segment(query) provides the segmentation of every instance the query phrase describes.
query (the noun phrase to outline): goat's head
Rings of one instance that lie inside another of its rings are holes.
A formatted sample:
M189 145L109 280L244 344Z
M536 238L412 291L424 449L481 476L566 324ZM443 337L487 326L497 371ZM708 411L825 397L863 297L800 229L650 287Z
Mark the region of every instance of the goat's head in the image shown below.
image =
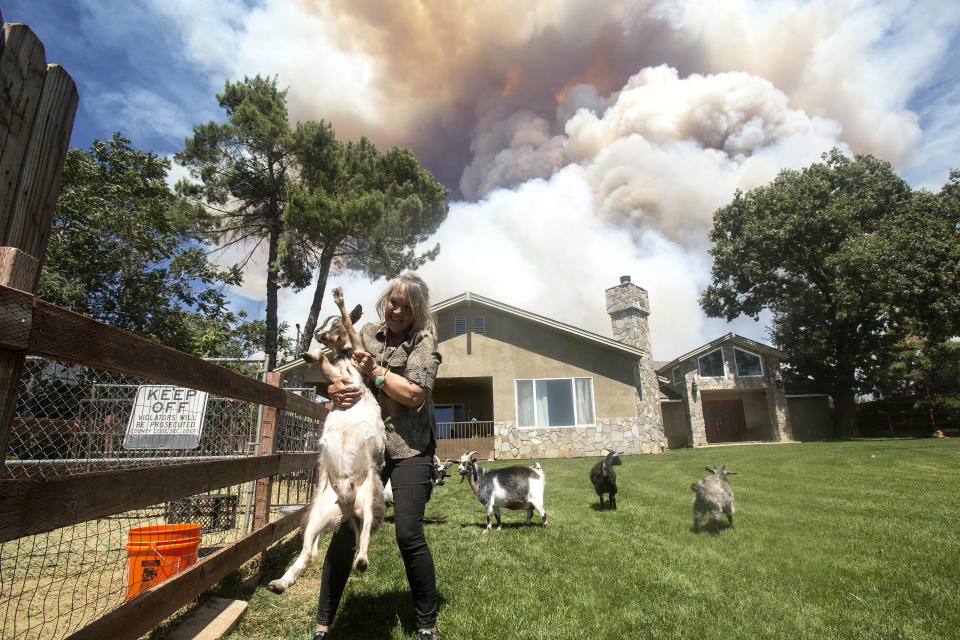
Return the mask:
M455 461L448 459L441 462L437 456L433 456L433 481L434 485L443 486L446 477L448 477L447 470Z
M321 326L316 329L314 336L318 342L326 347L336 355L352 350L355 346L350 344L350 340L340 315L337 315L328 317ZM361 305L357 305L350 314L351 321L355 324L362 315L362 309Z
M622 465L621 457L624 452L620 451L619 452L612 448L611 448L605 458L605 462L607 466L618 465Z
M477 451L473 451L462 454L459 459L458 464L458 473L462 476L461 481L470 473L470 469L476 461Z
M725 464L719 467L715 465L712 467L704 467L707 471L723 479L730 475L736 475L736 472L725 471Z

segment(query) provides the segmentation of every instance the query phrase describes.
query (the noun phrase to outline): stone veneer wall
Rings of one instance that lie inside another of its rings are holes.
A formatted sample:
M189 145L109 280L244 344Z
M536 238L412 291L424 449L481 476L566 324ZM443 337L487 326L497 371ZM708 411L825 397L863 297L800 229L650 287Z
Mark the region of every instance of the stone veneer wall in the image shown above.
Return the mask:
M643 454L660 453L666 450L667 444L662 426L636 417L620 418L601 418L595 425L559 428L548 427L540 428L516 428L513 422L495 422L494 454L496 459L567 458L600 456L611 446L627 454Z

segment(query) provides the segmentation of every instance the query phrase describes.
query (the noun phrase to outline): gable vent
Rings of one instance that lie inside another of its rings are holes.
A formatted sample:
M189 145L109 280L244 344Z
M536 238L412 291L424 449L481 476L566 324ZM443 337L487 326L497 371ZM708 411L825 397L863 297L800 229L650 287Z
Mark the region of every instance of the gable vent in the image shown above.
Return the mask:
M485 334L485 316L473 316L473 332L479 334Z
M466 316L455 316L454 321L454 335L457 336L462 335L466 333Z

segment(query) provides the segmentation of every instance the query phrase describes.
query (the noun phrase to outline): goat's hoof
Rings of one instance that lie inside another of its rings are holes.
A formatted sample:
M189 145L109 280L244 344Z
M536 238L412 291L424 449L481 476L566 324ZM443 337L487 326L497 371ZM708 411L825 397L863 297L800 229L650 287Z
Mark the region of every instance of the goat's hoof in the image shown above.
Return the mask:
M359 557L355 560L354 567L355 569L361 572L366 571L369 565L368 559L365 557Z
M336 304L342 304L343 300L343 292L341 287L335 287L332 291L332 295L333 299Z
M289 587L282 580L278 579L270 582L267 586L267 589L271 591L278 594L282 593Z

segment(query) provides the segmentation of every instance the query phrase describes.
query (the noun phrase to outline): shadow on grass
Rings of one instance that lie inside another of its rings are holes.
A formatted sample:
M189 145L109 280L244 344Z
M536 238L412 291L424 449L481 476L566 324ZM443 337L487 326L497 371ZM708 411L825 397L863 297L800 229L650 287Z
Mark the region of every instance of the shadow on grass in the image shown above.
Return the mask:
M416 632L417 628L410 589L404 589L371 594L353 594L343 599L331 632L336 636L368 638L388 637L390 629L399 621L405 635L409 636ZM442 594L438 593L438 610L442 609L446 601Z
M444 524L448 521L444 518L436 518L424 517L424 525L437 525ZM395 520L392 511L389 515L385 516L384 522L392 524L395 524Z
M536 521L532 521L529 526L522 521L518 522L503 522L501 526L498 527L495 522L492 528L495 532L498 528L506 530L512 529L537 528L543 528L542 522ZM470 528L485 529L487 528L486 523L461 523L459 528L464 529Z
M692 525L689 530L693 535L698 535L703 533L707 533L711 535L718 535L723 531L734 528L734 526L724 521L715 526L709 524L701 525L698 531Z
M593 502L590 507L593 511L597 512L612 511L617 511L616 507L611 507L606 503L602 506L597 502Z

